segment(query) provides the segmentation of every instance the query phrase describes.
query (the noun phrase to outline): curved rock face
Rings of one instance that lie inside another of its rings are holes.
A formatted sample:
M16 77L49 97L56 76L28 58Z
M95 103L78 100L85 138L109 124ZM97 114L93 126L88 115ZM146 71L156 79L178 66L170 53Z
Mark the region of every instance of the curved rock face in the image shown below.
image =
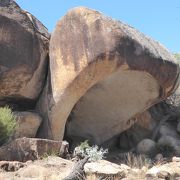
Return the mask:
M20 9L20 7L14 2L9 2L3 6L0 3L0 68L0 103L1 105L20 100L22 101L27 100L35 100L38 96L43 86L45 78L46 73L47 57L49 40L49 35L47 29L33 16L29 13Z
M127 129L135 122L128 119L142 112L154 104L165 98L174 91L177 81L179 73L179 68L177 64L173 62L173 58L166 49L158 43L147 37L133 28L121 22L113 20L96 11L81 7L69 11L58 23L53 33L50 42L50 59L51 85L44 90L50 100L46 101L46 107L49 102L45 117L48 119L49 130L52 138L57 139L62 139L66 122L71 111L71 115L67 124L66 131L67 135L73 138L80 137L91 140L96 143L100 144ZM44 106L43 102L40 102L40 107Z

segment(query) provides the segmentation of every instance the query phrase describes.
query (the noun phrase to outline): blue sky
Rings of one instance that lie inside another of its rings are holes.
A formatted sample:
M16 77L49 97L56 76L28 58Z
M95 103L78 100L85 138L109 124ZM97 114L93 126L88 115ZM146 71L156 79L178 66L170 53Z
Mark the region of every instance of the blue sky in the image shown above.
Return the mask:
M180 52L180 0L17 0L17 3L24 9L30 12L34 15L52 32L57 22L61 17L65 15L67 11L71 8L79 6L84 6L101 11L105 14L112 17L112 18L120 20L129 24L147 35L148 35L157 40L167 47L170 51L175 52Z

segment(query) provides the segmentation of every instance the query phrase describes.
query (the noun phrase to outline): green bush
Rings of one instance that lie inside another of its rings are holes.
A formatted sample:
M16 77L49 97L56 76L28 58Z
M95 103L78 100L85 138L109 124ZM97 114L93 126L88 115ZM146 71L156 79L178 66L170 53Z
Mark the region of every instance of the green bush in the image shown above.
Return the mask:
M97 145L91 147L88 143L87 139L86 141L82 142L80 145L75 148L74 153L75 156L78 156L82 158L89 157L89 161L92 161L90 162L101 160L105 158L105 154L109 153L108 152L108 149L99 148Z
M1 145L6 142L13 133L15 129L16 125L16 121L11 109L8 107L2 107L4 108L0 108L0 145Z

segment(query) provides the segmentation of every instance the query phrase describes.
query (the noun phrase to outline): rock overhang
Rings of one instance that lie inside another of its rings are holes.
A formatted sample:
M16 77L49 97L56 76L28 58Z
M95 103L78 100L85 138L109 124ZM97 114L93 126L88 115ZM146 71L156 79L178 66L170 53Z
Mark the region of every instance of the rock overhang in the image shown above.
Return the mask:
M119 72L121 78L126 74L130 73L130 77L134 78L138 74L143 77L147 83L147 87L154 92L153 98L149 98L145 104L144 108L140 108L135 114L141 113L152 105L164 99L172 93L177 87L179 76L179 67L176 63L173 56L159 43L146 36L128 25L105 16L98 12L84 7L80 7L71 10L60 20L58 22L55 29L52 34L50 42L50 66L52 93L53 104L50 111L48 118L50 121L52 133L52 138L58 139L63 137L66 121L71 111L77 111L78 104L80 107L79 114L83 113L82 112L81 102L84 97L85 100L92 91L96 92L96 88L93 87L101 86L103 81L105 85L107 83L107 79ZM88 121L85 127L79 120L79 125L83 125L77 132L81 135L82 127L88 128ZM138 78L139 82L139 87L135 84L136 90L142 86L141 79ZM78 118L70 121L77 125L78 123ZM111 112L108 108L103 110ZM71 129L76 129L74 124ZM141 96L140 90L137 93ZM117 85L115 80L113 85ZM116 89L120 91L121 89L117 87ZM94 103L98 98L94 98ZM91 101L87 101L87 106ZM123 123L127 123L129 119L128 119ZM113 79L118 79L117 76ZM100 128L103 129L103 124ZM100 104L97 108L101 107ZM124 130L130 126L127 126Z

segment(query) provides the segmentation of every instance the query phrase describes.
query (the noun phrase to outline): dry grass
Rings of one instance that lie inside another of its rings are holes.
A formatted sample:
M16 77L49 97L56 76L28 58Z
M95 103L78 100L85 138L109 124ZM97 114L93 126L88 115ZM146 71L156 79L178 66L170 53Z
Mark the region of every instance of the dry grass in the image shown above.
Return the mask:
M146 167L148 170L152 165L152 164L151 160L146 157L143 155L136 155L132 153L127 153L125 156L125 164L129 165L128 166L132 168L141 169L142 167Z

